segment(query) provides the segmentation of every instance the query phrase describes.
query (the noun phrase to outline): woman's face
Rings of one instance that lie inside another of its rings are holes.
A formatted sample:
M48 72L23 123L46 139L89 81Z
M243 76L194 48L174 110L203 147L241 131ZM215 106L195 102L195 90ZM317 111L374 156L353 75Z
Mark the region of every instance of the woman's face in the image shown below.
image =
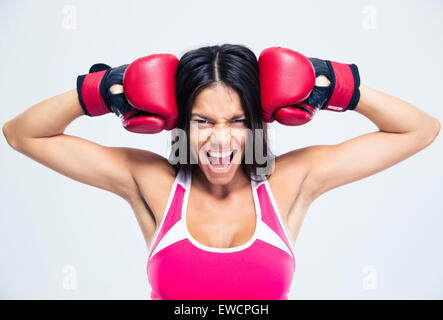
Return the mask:
M241 165L241 162L244 156L245 143L248 129L245 115L242 107L240 98L234 90L222 84L217 84L214 86L203 90L197 97L193 106L191 115L190 138L190 145L192 154L198 161L198 165L210 183L215 184L226 184L230 182Z

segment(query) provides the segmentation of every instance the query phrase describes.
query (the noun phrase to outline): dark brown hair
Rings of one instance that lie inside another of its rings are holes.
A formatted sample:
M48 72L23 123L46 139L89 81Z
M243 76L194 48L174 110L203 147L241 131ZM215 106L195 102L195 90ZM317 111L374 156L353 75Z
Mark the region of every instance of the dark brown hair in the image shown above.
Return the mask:
M241 166L245 173L250 179L261 180L271 172L257 175L258 169L269 168L269 160L273 163L274 157L268 145L267 124L262 120L258 61L254 53L248 48L242 45L225 44L203 47L186 52L180 59L176 73L176 97L178 109L178 117L177 128L183 130L189 138L191 113L195 99L202 90L220 82L234 90L240 97L242 106L247 122L247 126L252 132L253 143L248 143L253 148L253 162L249 164L243 159ZM195 164L191 164L191 156L189 139L180 139L176 138L171 140L172 149L169 159L176 169L191 170ZM263 137L259 136L262 143L263 156L267 160L263 163L258 163L256 157L256 129L261 129ZM179 150L186 150L186 161L179 160ZM186 142L186 147L179 144Z

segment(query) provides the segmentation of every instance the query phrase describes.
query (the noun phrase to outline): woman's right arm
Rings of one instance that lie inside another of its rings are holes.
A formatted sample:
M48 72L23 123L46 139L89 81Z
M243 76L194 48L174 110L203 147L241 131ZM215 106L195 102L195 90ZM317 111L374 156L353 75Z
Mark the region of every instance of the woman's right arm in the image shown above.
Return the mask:
M64 134L65 128L75 119L84 114L79 102L77 91L75 89L38 103L6 123L3 127L3 133L12 148L42 164L66 176L83 183L110 191L129 201L132 197L139 197L139 192L131 170L130 160L134 154L142 152L145 159L153 164L152 168L166 166L167 160L160 156L147 151L128 148L112 147L106 147L81 138Z

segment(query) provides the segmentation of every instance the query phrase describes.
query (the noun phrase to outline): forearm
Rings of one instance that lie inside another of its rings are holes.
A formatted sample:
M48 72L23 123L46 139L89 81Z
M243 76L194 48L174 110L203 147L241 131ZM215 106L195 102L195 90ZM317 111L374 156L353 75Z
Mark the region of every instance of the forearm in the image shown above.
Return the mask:
M62 134L67 126L75 119L84 114L78 100L77 91L74 89L69 91L47 99L38 103L25 111L6 123L3 127L4 134L10 143L13 141L17 142L23 139L49 137Z
M354 110L370 119L381 131L393 133L416 133L426 137L434 135L440 128L440 124L438 120L409 103L400 99L374 89L361 85L360 90L361 95L360 100L357 106Z

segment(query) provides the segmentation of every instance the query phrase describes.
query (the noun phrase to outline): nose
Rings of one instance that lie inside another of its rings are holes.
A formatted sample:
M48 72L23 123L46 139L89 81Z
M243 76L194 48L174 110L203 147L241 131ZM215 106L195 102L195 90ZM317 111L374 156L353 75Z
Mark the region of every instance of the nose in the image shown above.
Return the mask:
M215 126L211 133L210 138L210 144L211 150L226 151L230 150L231 148L231 135L230 128L221 128L217 126Z

